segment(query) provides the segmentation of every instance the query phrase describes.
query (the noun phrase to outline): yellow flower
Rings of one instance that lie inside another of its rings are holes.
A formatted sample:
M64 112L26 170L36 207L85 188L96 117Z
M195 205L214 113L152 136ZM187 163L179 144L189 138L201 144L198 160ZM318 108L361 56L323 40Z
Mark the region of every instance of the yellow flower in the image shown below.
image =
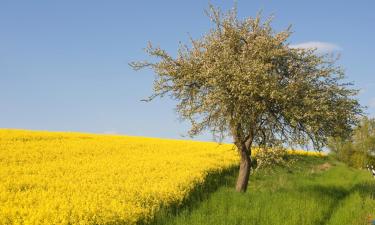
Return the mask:
M47 132L0 129L0 224L101 224L121 221L127 224L134 224L139 220L152 218L161 206L167 206L171 204L179 204L197 184L204 182L206 174L213 171L220 171L238 164L238 156L232 144L220 144L208 142L187 141L137 137L59 132ZM301 151L293 151L292 154L312 155L317 153L308 153Z
M87 134L60 132L42 132L18 130L0 130L0 224L18 223L27 224L98 224L122 221L128 224L134 224L142 218L150 219L159 210L161 205L165 206L182 201L197 184L203 182L206 174L210 171L222 170L237 164L237 155L230 144L219 145L215 143L189 141L167 140L152 138Z

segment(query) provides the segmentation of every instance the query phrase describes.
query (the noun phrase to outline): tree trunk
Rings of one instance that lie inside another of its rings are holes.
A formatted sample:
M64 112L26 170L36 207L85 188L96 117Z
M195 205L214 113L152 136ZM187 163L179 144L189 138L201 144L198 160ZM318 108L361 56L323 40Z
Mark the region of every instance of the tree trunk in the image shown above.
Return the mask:
M239 173L236 186L236 191L239 192L246 192L248 184L250 172L251 162L250 156L250 152L247 150L246 146L241 146L241 148L239 148L241 158L240 165Z

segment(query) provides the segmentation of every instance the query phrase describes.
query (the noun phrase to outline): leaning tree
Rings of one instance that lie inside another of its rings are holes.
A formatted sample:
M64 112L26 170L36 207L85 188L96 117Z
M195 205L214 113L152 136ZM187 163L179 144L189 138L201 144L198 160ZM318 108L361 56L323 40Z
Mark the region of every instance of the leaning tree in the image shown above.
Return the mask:
M240 157L240 167L236 187L238 192L246 192L251 166L251 146L269 147L297 143L309 143L318 149L325 145L328 137L348 135L357 121L357 115L361 113L361 107L354 97L358 92L350 88L352 84L343 82L344 73L341 67L335 65L337 60L328 55L318 55L314 49L299 49L291 48L287 41L291 33L290 28L276 33L271 26L271 18L262 19L260 14L253 18L238 19L236 8L224 13L211 5L207 13L213 23L212 28L202 37L196 40L192 39L190 45L181 45L175 58L159 47L155 47L150 43L146 49L148 54L159 59L152 62L146 61L133 62L129 64L136 70L147 67L152 68L156 75L154 86L154 93L147 101L158 97L169 96L178 101L176 109L182 119L190 121L192 125L189 133L192 137L208 129L219 141L228 136L232 136Z

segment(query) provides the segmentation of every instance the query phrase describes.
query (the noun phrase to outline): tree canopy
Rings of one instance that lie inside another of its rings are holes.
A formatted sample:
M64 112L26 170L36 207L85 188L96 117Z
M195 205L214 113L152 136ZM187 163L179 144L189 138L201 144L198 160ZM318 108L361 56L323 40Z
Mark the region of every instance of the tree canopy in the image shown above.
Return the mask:
M357 115L361 113L361 107L354 97L358 92L350 88L351 84L343 82L345 77L343 69L336 65L336 59L327 55L318 55L314 49L296 49L289 46L288 39L292 33L290 27L277 33L271 26L272 16L263 20L260 12L255 18L249 17L242 20L237 18L237 8L224 13L211 5L207 12L213 24L212 28L199 39L192 39L190 44L180 46L176 58L159 47L155 47L150 43L146 49L148 54L159 59L153 62L134 62L130 64L136 70L147 67L152 68L156 74L154 93L148 100L167 95L177 100L177 112L184 119L190 121L192 125L189 133L193 136L207 130L220 140L227 136L232 136L241 156L241 170L249 170L251 149L252 145L268 147L287 143L292 144L312 143L318 149L325 145L329 136L348 136L353 127L357 122ZM242 186L237 183L237 190L245 192L247 185L248 171L243 176Z

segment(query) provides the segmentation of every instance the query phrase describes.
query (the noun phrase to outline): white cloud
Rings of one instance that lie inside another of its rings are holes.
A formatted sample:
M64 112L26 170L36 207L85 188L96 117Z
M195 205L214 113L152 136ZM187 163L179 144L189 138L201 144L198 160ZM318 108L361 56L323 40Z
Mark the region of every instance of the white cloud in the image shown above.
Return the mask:
M310 41L312 42L307 42L296 44L289 45L290 48L302 48L306 49L315 48L317 49L317 53L328 53L341 50L343 49L339 46L335 44L331 43L314 41Z

